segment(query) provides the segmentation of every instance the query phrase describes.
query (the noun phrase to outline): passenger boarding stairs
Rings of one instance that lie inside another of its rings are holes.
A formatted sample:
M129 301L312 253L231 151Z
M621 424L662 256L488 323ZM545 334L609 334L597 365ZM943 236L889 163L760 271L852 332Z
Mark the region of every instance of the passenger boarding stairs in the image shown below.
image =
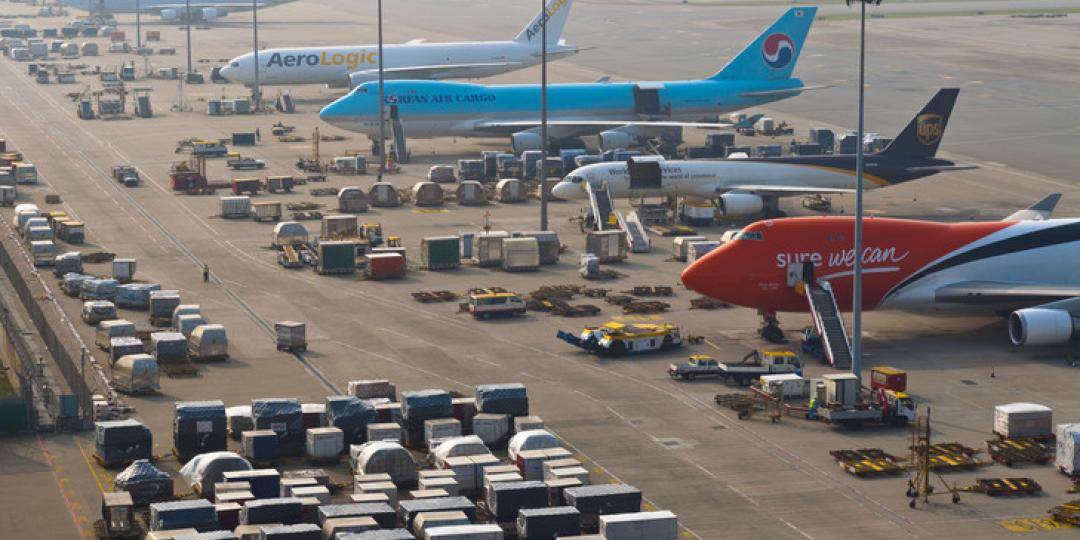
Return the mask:
M409 153L407 147L407 141L402 122L396 105L390 107L390 119L392 136L394 143L394 158L396 163L404 164L409 162Z
M822 347L827 361L836 369L850 369L852 360L852 354L849 341L844 322L831 287L827 281L818 283L804 283L805 293L813 318L815 327L822 341Z
M598 231L613 230L622 230L626 232L627 247L633 252L648 252L650 248L650 243L644 227L638 219L625 220L619 212L614 209L614 205L608 185L605 181L598 186L590 184L588 190L589 194L590 208Z

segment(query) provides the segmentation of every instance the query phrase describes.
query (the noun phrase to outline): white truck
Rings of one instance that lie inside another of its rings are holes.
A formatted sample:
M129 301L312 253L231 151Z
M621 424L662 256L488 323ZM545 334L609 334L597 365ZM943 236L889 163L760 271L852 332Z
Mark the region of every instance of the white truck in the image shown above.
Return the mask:
M731 379L742 386L748 386L763 375L789 373L802 374L801 360L794 352L786 351L755 350L744 357L740 362L732 363L718 362L719 377L725 380Z

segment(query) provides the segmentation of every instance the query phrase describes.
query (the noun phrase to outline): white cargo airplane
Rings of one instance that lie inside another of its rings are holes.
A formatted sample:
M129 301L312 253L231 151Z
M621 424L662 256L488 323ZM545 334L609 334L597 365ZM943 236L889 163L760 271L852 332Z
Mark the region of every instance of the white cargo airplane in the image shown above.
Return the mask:
M117 13L133 13L138 12L159 15L164 22L183 22L187 19L186 15L188 6L183 0L140 0L137 5L136 0L66 0L63 4L67 7L71 7L98 14ZM296 0L258 0L254 3L250 0L192 0L190 4L191 22L204 22L226 16L230 13L251 11L255 5L260 9L271 7L295 1Z
M547 24L547 54L550 61L578 53L578 47L566 45L558 39L569 16L572 0L549 0L547 6L532 19L512 41L425 43L422 39L400 44L384 45L384 76L385 80L418 79L476 78L492 76L521 69L538 64L541 60L541 29ZM260 85L325 84L332 87L353 87L366 82L378 81L378 45L284 48L262 50L258 53ZM220 75L230 81L250 85L254 83L254 54L248 53L233 59L220 70Z

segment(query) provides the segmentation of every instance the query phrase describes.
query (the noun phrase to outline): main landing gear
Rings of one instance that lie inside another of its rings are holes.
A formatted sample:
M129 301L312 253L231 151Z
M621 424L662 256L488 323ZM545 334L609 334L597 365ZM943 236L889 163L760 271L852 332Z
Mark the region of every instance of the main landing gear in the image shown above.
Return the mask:
M767 312L761 312L762 319L762 323L758 331L759 334L762 338L771 343L783 343L787 341L783 331L777 318L775 313Z

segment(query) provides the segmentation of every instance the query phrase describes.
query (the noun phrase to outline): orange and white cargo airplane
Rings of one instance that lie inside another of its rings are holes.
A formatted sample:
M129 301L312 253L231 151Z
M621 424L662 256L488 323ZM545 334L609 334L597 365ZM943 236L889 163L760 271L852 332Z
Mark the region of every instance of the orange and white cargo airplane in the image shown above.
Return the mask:
M892 309L937 313L1009 315L1009 336L1015 345L1061 345L1080 334L1080 219L1048 219L1061 194L1054 194L1000 221L947 223L871 217L864 220L864 247L863 310ZM789 278L793 270L801 282L829 282L841 311L851 311L854 256L853 242L854 218L826 216L765 220L748 225L731 240L690 265L680 275L685 286L708 297L755 309L767 316L779 312L808 312L808 303Z

